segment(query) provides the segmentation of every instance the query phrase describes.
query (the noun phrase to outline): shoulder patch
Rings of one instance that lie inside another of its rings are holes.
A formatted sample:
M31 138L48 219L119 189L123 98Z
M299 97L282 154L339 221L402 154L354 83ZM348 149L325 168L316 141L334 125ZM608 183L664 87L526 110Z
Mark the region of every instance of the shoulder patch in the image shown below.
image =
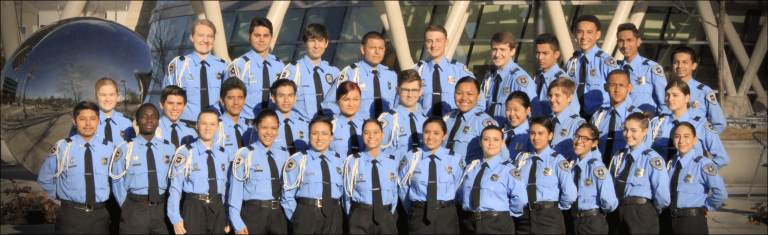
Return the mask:
M714 131L713 125L709 122L707 122L704 126L706 130L707 130L711 132L716 134L717 133L715 129Z
M664 166L664 163L662 158L660 157L656 157L652 159L651 158L650 164L653 165L651 166L657 170L662 170Z
M570 164L565 160L561 160L558 164L558 165L561 169L567 171L565 172L570 172L571 168L570 170Z
M284 69L280 76L280 79L287 79L291 74L291 72L290 71L286 69L285 71Z
M405 157L403 157L400 162L399 165L400 166L397 168L402 169L407 165L407 161Z
M386 119L380 118L377 120L381 123L382 127L383 128L387 127L388 123L388 121Z
M117 162L123 155L123 151L120 147L116 148L115 152L112 157L112 161L115 162Z
M348 80L349 77L346 72L342 71L342 73L341 71L338 78L338 82L340 83Z
M238 154L237 156L236 154L233 164L234 168L236 169L243 165L245 162L245 158L242 156Z
M515 168L515 169L510 170L510 175L516 179L518 180L522 180L521 174L520 174L519 170Z
M172 61L169 65L168 69L167 74L168 75L174 74L176 70L176 63L175 63Z
M466 166L465 168L465 159L461 159L459 162L459 165L462 170L465 170Z
M713 163L709 163L703 167L703 170L707 175L714 176L717 174L717 169Z
M715 93L712 91L710 91L706 96L706 100L712 104L715 105L717 105L717 101Z
M486 127L491 125L495 125L494 121L495 120L491 118L487 118L482 121L483 126Z
M607 174L607 170L606 167L602 166L595 168L593 172L596 177L601 180L603 180L605 179Z
M617 68L617 64L615 59L611 56L609 56L609 57L605 59L605 64L609 65L610 66L615 68L616 66Z
M664 73L663 68L662 66L657 64L650 70L656 75L662 77L664 77Z
M285 169L286 167L286 172L289 172L296 168L298 165L296 161L292 158L291 158L286 162Z
M517 83L522 86L525 87L529 86L528 85L528 81L526 77L524 76L519 76L517 79Z
M581 126L583 124L587 122L584 120L580 120L577 124L577 126Z
M58 155L59 151L59 149L58 144L55 144L49 153L48 157L53 157Z
M175 155L174 159L174 166L177 167L181 166L186 160L186 156L180 153L179 153Z

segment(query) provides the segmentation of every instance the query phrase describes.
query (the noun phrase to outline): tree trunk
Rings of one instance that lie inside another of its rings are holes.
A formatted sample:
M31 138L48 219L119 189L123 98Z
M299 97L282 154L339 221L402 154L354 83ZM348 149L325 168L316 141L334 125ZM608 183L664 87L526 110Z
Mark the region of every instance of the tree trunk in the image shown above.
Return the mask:
M718 64L718 78L719 92L718 96L721 107L724 101L725 93L725 86L724 82L725 72L725 56L726 56L724 48L724 38L725 6L725 0L720 0L719 5L719 13L717 26L718 28Z

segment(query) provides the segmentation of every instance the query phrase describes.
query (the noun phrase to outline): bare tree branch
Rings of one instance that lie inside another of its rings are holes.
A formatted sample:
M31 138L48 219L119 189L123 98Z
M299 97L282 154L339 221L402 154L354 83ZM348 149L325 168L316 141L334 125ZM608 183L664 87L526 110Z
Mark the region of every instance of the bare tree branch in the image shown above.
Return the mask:
M161 69L152 78L155 83L162 84L162 80L165 74L167 74L167 66L172 58L171 49L179 45L173 45L173 42L176 41L176 36L172 32L170 22L163 22L163 20L169 18L169 13L165 10L161 10L157 12L153 12L153 16L150 25L154 24L154 33L150 32L151 36L149 41L151 42L153 59L156 64L159 64Z
M671 2L673 6L677 7L676 8L692 17L696 17L698 18L705 23L710 25L714 27L719 27L715 23L704 20L700 15L693 14L689 12L685 6L685 4L680 0L679 0L680 4L680 5L675 4L675 2Z

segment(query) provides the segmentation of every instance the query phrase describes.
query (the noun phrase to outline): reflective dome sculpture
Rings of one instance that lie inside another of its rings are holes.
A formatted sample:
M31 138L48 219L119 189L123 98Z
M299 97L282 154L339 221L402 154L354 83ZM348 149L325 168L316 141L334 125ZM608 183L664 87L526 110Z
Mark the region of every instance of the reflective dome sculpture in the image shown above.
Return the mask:
M97 80L107 76L117 82L120 95L115 111L123 113L127 117L132 119L134 110L143 99L151 78L152 59L150 50L144 39L133 31L117 23L98 18L86 17L76 17L55 22L39 30L30 36L17 48L3 68L0 80L0 105L2 112L0 119L0 130L4 144L16 159L33 174L37 174L56 141L66 138L73 123L72 109L79 101L89 101L96 102L94 87Z

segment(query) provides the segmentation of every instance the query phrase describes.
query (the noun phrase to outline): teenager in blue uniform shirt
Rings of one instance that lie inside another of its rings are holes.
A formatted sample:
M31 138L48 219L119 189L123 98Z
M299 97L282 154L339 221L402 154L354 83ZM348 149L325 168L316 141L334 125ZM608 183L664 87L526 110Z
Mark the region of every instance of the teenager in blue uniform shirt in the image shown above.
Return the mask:
M445 122L439 117L430 117L423 123L423 148L411 151L402 156L398 167L400 182L399 196L408 216L408 233L413 234L459 234L459 221L456 208L455 197L465 164L459 155L455 155L448 149L440 146L447 136L447 128Z
M245 84L234 76L226 80L222 85L220 92L220 97L219 101L223 109L220 117L221 123L214 139L216 145L224 148L230 162L234 160L235 152L239 149L250 144L252 135L253 127L246 123L245 118L241 115L243 112L243 108L247 98L247 89Z
M199 113L206 108L210 107L213 108L217 106L218 96L222 81L222 74L226 68L227 62L211 54L212 49L215 38L216 29L212 22L205 19L201 19L196 21L193 25L190 39L193 43L195 52L187 55L176 57L169 63L167 73L163 80L163 87L170 85L176 85L187 91L187 104L182 114L181 118L182 122L186 122L193 126L197 119Z
M549 103L548 95L548 87L550 86L551 82L561 77L572 78L565 73L558 65L558 60L561 55L559 43L556 36L550 33L542 33L536 39L536 57L541 68L537 73L534 79L536 86L536 92L541 108L540 115L545 116L551 116L553 112ZM571 102L568 107L570 113L579 113L580 109L579 102ZM578 97L575 88L574 90L574 97Z
M364 119L356 114L360 108L360 89L355 82L348 81L340 84L336 97L336 103L339 104L340 114L333 120L334 136L330 146L330 150L335 152L342 156L346 156L363 151L365 149L365 145L362 139L362 131Z
M655 117L665 105L664 102L664 89L668 83L662 66L656 62L643 57L638 53L638 49L642 42L638 29L633 23L625 23L618 26L617 35L617 43L618 51L622 53L625 59L617 62L619 68L629 73L631 82L633 86L630 95L632 99L632 104L644 112L650 112L651 117Z
M502 123L506 120L505 109L505 102L506 98L511 92L518 91L523 91L531 98L530 102L534 104L532 108L532 116L539 116L541 112L538 98L536 92L536 86L534 82L522 68L512 61L516 51L515 35L507 31L502 31L493 35L491 39L492 44L491 51L491 57L496 68L490 71L484 80L482 90L486 100L485 112L495 119L498 123Z
M690 110L690 92L691 88L687 84L680 80L674 80L669 83L666 88L666 102L672 111L671 114L664 114L651 120L651 131L649 131L645 140L646 145L654 149L666 160L672 159L675 152L676 151L673 144L672 131L677 124L683 122L689 122L695 126L699 138L695 148L703 153L707 152L714 156L712 160L717 168L720 169L729 164L730 158L714 128L704 117L697 116Z
M422 80L421 84L424 89L419 104L424 110L426 116L442 116L456 108L454 99L455 83L461 78L468 76L474 78L474 74L470 71L468 67L456 60L450 60L445 57L446 48L450 45L446 29L439 25L430 25L425 29L424 38L424 47L429 56L429 60L425 61L420 61L410 69L418 70ZM481 111L485 111L485 98L484 95L478 103Z
M290 155L303 151L309 148L308 127L308 122L300 116L300 114L293 108L296 101L296 93L297 89L296 84L291 80L281 79L274 82L271 89L273 103L275 103L280 128L277 136L275 140L278 145L286 147ZM255 135L250 139L256 139L255 132L251 132Z
M163 115L160 119L158 127L154 136L160 139L169 141L173 145L175 149L182 145L193 142L197 135L193 126L189 126L185 123L179 122L181 116L186 107L186 91L176 85L165 86L161 92L160 107L163 111Z
M341 234L343 230L343 221L344 215L341 205L341 198L343 193L342 168L343 160L338 153L328 149L333 133L331 119L324 116L318 116L311 121L309 125L310 131L309 135L311 148L307 150L292 155L285 164L283 172L283 187L281 203L287 217L292 223L295 234Z
M570 113L569 104L573 102L577 102L572 94L574 89L576 88L576 84L571 79L565 78L558 78L549 85L548 90L549 102L553 110L553 114L550 118L554 126L554 136L550 144L553 149L564 156L567 160L572 160L576 157L573 151L573 136L577 128L586 121L576 113Z
M478 143L481 132L483 128L491 125L498 126L495 120L483 111L477 104L478 101L482 95L478 81L471 77L462 77L456 84L454 98L457 108L447 114L443 117L447 125L451 127L447 138L443 144L445 148L458 155L466 158L468 162L473 160L482 158L482 152ZM509 153L503 153L503 158L508 159Z
M509 153L509 159L514 162L517 156L525 152L530 152L534 150L533 146L530 141L529 134L529 129L528 116L531 111L531 104L526 93L519 91L515 91L508 96L506 102L506 121L503 126L503 130L505 134L505 146Z
M110 78L101 78L96 82L95 89L95 98L99 107L100 112L98 114L99 120L97 135L111 143L120 143L125 140L131 139L136 136L132 126L132 122L121 113L114 110L117 105L118 98L120 95L118 91L118 87L116 82ZM77 130L74 124L70 130L69 136L71 137L77 134Z
M396 224L398 215L394 214L398 201L398 185L397 168L399 163L394 155L387 154L382 150L381 145L384 135L381 123L375 119L368 119L364 122L363 135L366 145L366 151L349 155L343 163L344 194L345 208L349 220L348 225L350 234L394 234L398 233Z
M306 120L310 120L319 115L325 115L323 110L328 107L322 107L325 95L332 89L336 89L333 84L340 72L336 67L332 66L326 61L321 59L327 47L330 36L326 27L320 24L315 23L307 26L302 32L302 39L306 54L303 58L286 66L279 78L293 80L297 85L299 89L297 96L296 109L301 116Z
M521 234L531 233L536 234L560 234L565 233L564 219L561 210L568 210L577 198L577 193L571 173L571 167L568 161L561 155L548 146L553 137L554 125L550 120L542 116L531 119L530 139L535 151L522 154L516 164L522 177L522 181L526 183L528 199L522 216L514 218L516 233Z
M462 184L459 191L462 209L465 214L462 223L467 229L467 233L474 234L514 234L515 229L512 217L520 217L523 213L523 208L527 201L526 186L518 169L509 161L499 157L504 145L503 130L496 126L488 126L482 130L480 144L483 150L483 159L474 160L465 171Z
M609 97L602 89L609 72L618 68L616 61L610 54L601 50L596 44L601 35L601 24L597 17L593 15L582 15L575 20L576 28L574 34L580 47L581 51L574 52L574 55L568 60L566 68L567 73L578 85L575 100L580 103L581 111L580 115L587 120L602 106L609 104Z
M648 131L648 118L642 113L633 113L626 118L623 130L623 134L627 144L625 148L616 153L611 161L609 172L614 178L614 184L619 203L618 209L607 216L612 234L659 234L659 223L658 214L670 204L669 177L666 171L664 161L661 156L642 142Z
M574 136L574 152L578 157L574 160L572 172L578 193L578 197L568 212L572 219L572 226L569 231L573 231L573 234L607 234L609 230L608 224L604 215L614 211L618 205L618 200L616 196L613 180L602 160L602 155L597 151L598 139L598 128L592 124L583 124L577 130ZM565 224L569 224L568 220Z
M357 84L361 89L361 108L357 114L364 119L375 118L382 114L394 108L397 103L396 98L397 76L396 72L384 65L380 64L384 57L386 48L384 38L380 33L374 31L366 33L363 37L360 50L365 59L346 67L341 72L324 99L324 107L329 108L324 110L326 115L332 117L339 114L339 108L335 101L336 93L336 89L340 83L347 81L351 81Z
M274 104L270 99L270 87L279 77L285 66L283 62L274 55L269 53L269 46L273 39L273 31L272 22L263 17L256 17L251 20L249 30L248 41L250 42L252 50L233 60L226 68L225 78L236 77L243 81L246 85L248 92L243 111L241 115L250 125L257 114L263 109L274 109Z
M110 161L110 175L113 179L112 190L122 209L120 224L120 234L169 234L171 227L170 223L166 223L166 205L168 182L168 170L170 166L171 159L175 152L175 148L169 141L156 138L155 134L159 119L159 111L150 103L144 103L136 110L136 114L139 131L137 138L123 142L117 146Z
M57 234L81 234L85 233L98 234L105 234L109 232L110 218L105 206L110 195L109 174L108 165L114 145L97 135L99 107L92 102L84 101L77 104L73 111L73 123L78 131L76 135L57 142L46 158L39 172L37 180L39 184L51 198L61 200L61 206L56 216L58 219L54 229Z
M219 124L217 112L210 108L204 110L200 113L196 123L199 138L193 143L180 147L176 152L169 175L170 181L169 196L167 205L168 217L173 224L175 234L223 234L228 232L229 228L226 221L225 208L223 202L227 184L228 157L222 147L216 147L213 142ZM182 192L184 192L184 196L182 204Z
M698 65L698 58L696 52L688 47L682 46L674 49L672 53L672 64L678 78L687 83L691 91L691 97L690 102L693 115L708 119L712 126L718 136L724 131L727 125L725 116L721 107L718 103L716 94L710 87L692 78L692 74Z
M264 109L255 118L256 131L259 132L258 139L252 144L240 149L236 152L229 180L230 185L227 191L228 218L237 234L286 234L288 230L288 224L283 209L280 205L282 189L282 169L289 156L284 146L275 145L274 141L277 136L279 127L278 117L274 110Z
M385 152L399 157L411 150L419 148L422 134L422 125L427 118L427 116L417 104L419 98L423 90L422 89L418 72L411 69L400 71L398 75L397 88L399 104L394 109L382 114L378 117L378 121L382 123L384 135L382 142L382 147Z
M609 95L610 99L610 106L605 106L601 107L600 111L593 115L590 123L596 125L600 132L598 148L600 153L604 153L601 160L605 165L609 165L612 155L626 146L626 141L623 139L622 128L624 121L629 114L643 111L636 106L632 105L633 101L629 94L633 87L630 81L628 73L622 70L615 70L608 74L608 80L604 88Z
M728 193L722 179L712 161L702 155L693 146L698 142L696 128L689 123L683 121L674 132L674 141L678 151L674 158L669 164L668 172L670 177L671 201L670 205L660 217L661 229L661 233L684 234L708 234L707 218L710 211L716 211L728 197ZM708 195L711 189L712 194Z

